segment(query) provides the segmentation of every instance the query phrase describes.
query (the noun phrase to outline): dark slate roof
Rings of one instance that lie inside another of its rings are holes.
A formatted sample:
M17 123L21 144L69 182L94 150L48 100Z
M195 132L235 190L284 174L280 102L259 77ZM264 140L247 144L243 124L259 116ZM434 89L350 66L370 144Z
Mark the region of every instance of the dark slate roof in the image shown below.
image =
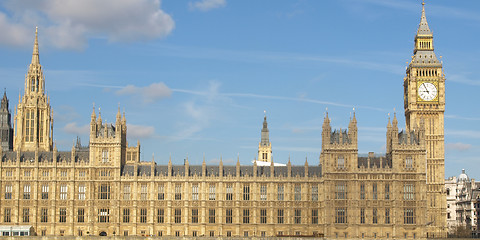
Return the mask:
M102 124L98 130L97 133L97 137L115 137L115 126L114 126L111 124ZM105 132L105 127L107 131L107 136L104 136Z
M204 175L202 173L202 166L200 165L195 165L193 166L189 166L189 172L190 176L194 176L195 175L200 176Z
M123 176L127 175L134 176L134 166L130 165L125 165L122 170L122 176Z
M88 150L87 152L82 151L80 152L76 152L75 159L76 162L82 162L80 161L89 162L89 154Z
M57 162L61 162L65 161L66 162L70 162L71 160L71 152L57 152Z
M240 176L253 176L253 166L240 166Z
M257 169L257 176L262 176L262 175L266 177L270 177L271 175L270 166L258 166Z
M149 165L138 165L138 175L141 176L151 176L151 166Z
M35 152L22 152L20 156L20 162L32 161L33 160L34 162L35 158Z
M223 168L223 172L224 176L229 176L227 175L236 176L236 166L224 166Z
M292 172L291 176L294 177L298 177L296 176L303 177L305 176L305 166L292 166L291 168Z
M392 167L391 160L389 157L383 156L376 156L374 157L358 157L358 166L359 168L363 166L365 168L371 168L375 167L380 168L390 168ZM368 165L368 159L370 158L370 165ZM381 167L380 165L381 163Z
M39 152L38 157L38 161L41 162L53 162L53 152Z
M162 165L159 165L155 166L155 175L158 176L167 176L168 174L168 166Z
M287 177L288 175L288 167L286 166L276 166L278 167L274 167L274 177L281 177L279 176Z
M215 177L219 176L219 166L208 166L206 167L207 175L208 176L215 176Z
M418 144L418 139L416 133L412 131L409 133L402 131L401 131L398 136L399 140L399 144ZM410 142L408 142L408 135L410 135Z
M173 165L172 168L172 176L185 176L185 166L183 165Z
M6 152L3 152L3 154L1 158L1 161L4 162L8 160L11 161L16 161L16 152L10 151Z
M332 144L336 143L339 144L340 142L340 136L342 136L342 144L349 143L351 142L348 136L347 130L339 130L341 131L334 130L331 134L330 139L330 143Z
M314 176L318 177L322 177L322 166L320 165L318 166L309 166L308 169L308 177L314 177Z

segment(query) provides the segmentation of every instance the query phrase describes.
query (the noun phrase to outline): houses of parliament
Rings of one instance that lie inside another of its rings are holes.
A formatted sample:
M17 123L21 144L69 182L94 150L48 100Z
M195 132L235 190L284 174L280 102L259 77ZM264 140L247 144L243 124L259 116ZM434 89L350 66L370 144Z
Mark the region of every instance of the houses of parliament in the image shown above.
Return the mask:
M38 35L36 30L32 59L25 79L25 87L12 116L6 92L1 102L0 115L0 226L29 226L35 235L50 236L84 236L88 235L153 236L267 237L278 236L323 236L327 238L378 238L387 239L442 238L447 236L446 197L444 186L444 135L445 79L442 64L435 55L432 35L427 22L423 4L420 23L414 41L413 57L408 64L403 82L404 96L405 130L400 130L396 115L386 123L386 154L358 154L358 132L355 114L351 117L347 130L332 129L329 115L325 115L321 134L322 142L319 162L295 166L288 160L287 165L272 162L272 148L265 116L258 148L258 159L250 165L225 165L221 162L217 165L190 165L187 157L183 165L175 165L170 161L161 163L140 161L140 142L135 146L128 145L126 118L119 110L114 123L104 123L100 112L92 110L89 128L89 143L85 147L77 142L69 151L61 151L56 148L53 137L53 120L50 99L46 94L45 79L39 58Z

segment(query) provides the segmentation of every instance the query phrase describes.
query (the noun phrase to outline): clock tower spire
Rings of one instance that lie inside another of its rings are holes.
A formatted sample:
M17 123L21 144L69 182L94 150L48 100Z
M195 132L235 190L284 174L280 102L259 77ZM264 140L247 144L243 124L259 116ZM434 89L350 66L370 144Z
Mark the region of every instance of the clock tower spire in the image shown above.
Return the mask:
M406 70L406 75L404 79L404 102L406 125L407 131L415 131L417 126L424 125L426 138L425 143L427 155L427 170L426 174L427 182L427 198L429 206L427 216L428 227L427 237L432 238L445 238L447 230L446 225L446 197L443 193L444 183L444 122L445 100L445 77L443 70L442 62L438 59L434 51L433 39L433 35L427 22L425 11L425 4L423 1L421 18L417 33L414 39L415 44L412 59Z

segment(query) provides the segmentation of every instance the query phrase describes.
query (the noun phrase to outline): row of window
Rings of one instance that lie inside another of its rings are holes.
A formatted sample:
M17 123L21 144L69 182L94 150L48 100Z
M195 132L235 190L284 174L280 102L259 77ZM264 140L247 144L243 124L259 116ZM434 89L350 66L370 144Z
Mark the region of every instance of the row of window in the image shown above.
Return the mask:
M104 223L110 222L110 209L106 208L102 208L97 210L97 222ZM287 223L284 209L277 209L276 214L276 224L282 224ZM84 223L86 219L85 216L85 208L78 208L75 217L77 223ZM125 207L122 211L122 223L131 223L131 209ZM224 224L229 224L233 223L234 211L230 208L225 210ZM241 222L245 224L250 223L251 213L251 209L242 209ZM217 223L218 218L216 209L208 209L208 223ZM139 209L138 222L141 223L147 223L148 212L146 208ZM63 223L67 222L67 208L59 208L58 217L58 222ZM156 223L165 223L165 210L161 208L156 210ZM298 224L302 224L302 209L294 209L294 214L293 223ZM45 223L49 221L48 208L40 208L40 222ZM30 223L30 208L22 208L22 223ZM259 223L266 224L268 218L267 209L260 209L259 212ZM191 209L190 223L199 223L199 209ZM4 208L4 223L8 223L12 222L12 208ZM174 209L174 223L182 223L182 209L176 208L178 209ZM313 209L311 212L311 224L318 224L318 209Z
M339 156L337 159L337 168L340 169L345 169L346 167L346 161L344 157L345 156ZM405 158L405 160L404 165L406 169L413 169L414 165L413 162L413 158L410 156L409 156Z
M112 189L110 184L100 184L98 187L97 198L103 200L111 199ZM87 187L83 184L79 184L77 187L77 200L85 200ZM148 200L149 189L147 184L142 184L140 187L140 200ZM234 195L233 184L226 184L225 200L234 200ZM285 188L283 184L279 184L277 187L277 193L276 200L283 201L285 200ZM68 200L68 187L65 183L60 186L60 191L59 200ZM217 196L216 188L216 184L210 184L208 192L208 200L216 200ZM294 187L294 201L302 201L301 185L297 184ZM123 200L131 200L132 194L130 185L124 185L123 190ZM45 200L49 199L49 184L41 185L41 199ZM267 184L262 184L260 187L260 193L259 197L261 201L267 201ZM182 185L178 184L175 185L174 198L176 200L182 200ZM31 199L31 187L28 183L23 186L23 199ZM191 200L199 200L199 184L193 184ZM5 185L5 199L13 199L13 189L12 185ZM243 200L250 200L250 185L246 183L243 187ZM165 189L163 184L158 186L157 200L165 200ZM318 186L311 186L311 201L318 201Z
M347 182L337 182L335 186L335 198L340 200L347 199ZM405 183L403 187L403 200L415 200L415 185L412 183ZM371 198L369 199L375 200L379 200L378 183L372 183L371 188ZM383 184L383 195L385 200L390 200L390 196L391 192L389 183ZM362 200L366 200L366 187L365 183L360 183L360 194L359 198Z
M44 177L49 177L50 175L50 170L41 170L41 172L39 176ZM26 177L31 177L32 175L32 170L23 170L23 176ZM67 177L68 175L68 171L66 170L60 170L59 173L59 177ZM4 172L4 176L7 177L12 177L14 171L12 170L7 170ZM84 170L80 170L82 171L78 171L78 177L85 177L86 175L86 171ZM99 172L99 176L102 176L102 172Z
M348 223L347 218L347 208L343 208L341 207L335 209L335 223ZM404 208L404 224L415 224L416 222L415 209L413 208ZM373 208L372 210L371 219L371 223L374 224L378 224L379 222L380 213L379 213L377 208ZM390 224L391 222L390 213L390 209L385 207L384 211L383 218L385 224ZM360 224L365 224L366 222L366 209L364 208L360 208Z

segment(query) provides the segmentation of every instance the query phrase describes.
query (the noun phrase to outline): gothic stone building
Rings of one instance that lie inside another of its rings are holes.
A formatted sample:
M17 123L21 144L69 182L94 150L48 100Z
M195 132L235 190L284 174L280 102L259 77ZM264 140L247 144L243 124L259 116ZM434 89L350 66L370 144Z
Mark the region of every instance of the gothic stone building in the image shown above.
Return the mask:
M386 154L380 156L372 153L364 156L358 154L357 120L354 114L347 130L332 130L327 112L323 125L320 163L311 166L306 162L302 166L283 165L271 162L272 150L265 117L259 147L258 160L249 166L240 165L224 166L221 161L218 166L190 165L187 158L183 165L161 164L140 161L140 145L129 146L126 140L126 115L118 112L115 123L103 123L100 112L93 111L91 116L89 145L84 147L77 143L70 151L58 151L54 145L52 111L49 98L45 95L45 80L39 60L38 41L36 34L32 59L25 81L25 90L15 109L13 142L8 132L11 127L8 103L5 95L1 109L2 147L0 151L0 226L31 225L37 235L149 235L172 236L251 236L316 235L331 238L419 238L446 237L446 201L444 191L444 134L445 80L441 64L434 52L432 34L428 26L423 8L419 27L415 39L414 55L407 68L404 84L406 131L399 131L397 118L388 121L386 132Z

